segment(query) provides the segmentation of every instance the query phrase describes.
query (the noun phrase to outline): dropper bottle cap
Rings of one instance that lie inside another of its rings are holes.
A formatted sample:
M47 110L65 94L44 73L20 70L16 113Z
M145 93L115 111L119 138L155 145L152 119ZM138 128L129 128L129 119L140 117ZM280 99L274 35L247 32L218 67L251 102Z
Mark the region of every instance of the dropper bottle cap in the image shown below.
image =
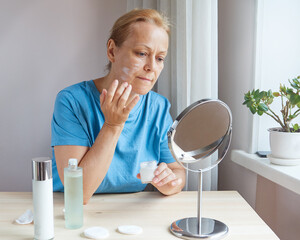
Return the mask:
M73 169L77 169L78 161L78 160L74 158L70 158L68 163L70 168Z

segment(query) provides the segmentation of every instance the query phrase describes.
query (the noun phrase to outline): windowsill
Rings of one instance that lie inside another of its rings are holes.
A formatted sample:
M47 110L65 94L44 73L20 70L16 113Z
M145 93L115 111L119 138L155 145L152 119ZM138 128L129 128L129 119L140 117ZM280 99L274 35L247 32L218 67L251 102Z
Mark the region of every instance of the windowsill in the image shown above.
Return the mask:
M259 157L255 154L250 154L245 152L241 150L232 150L231 155L231 160L236 163L276 183L300 195L300 165L296 166L281 166L270 163L269 158L263 158Z

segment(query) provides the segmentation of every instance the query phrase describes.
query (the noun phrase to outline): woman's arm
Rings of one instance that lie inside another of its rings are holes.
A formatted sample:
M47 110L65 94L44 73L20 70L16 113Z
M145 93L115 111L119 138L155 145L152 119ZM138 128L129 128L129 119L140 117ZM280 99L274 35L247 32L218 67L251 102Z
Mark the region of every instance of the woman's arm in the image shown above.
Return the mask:
M64 175L64 168L67 167L69 158L77 158L79 162L79 166L83 168L83 199L85 205L102 182L108 170L112 160L119 137L130 112L139 100L138 96L133 98L128 104L127 101L131 91L131 85L129 85L125 82L118 87L118 81L114 81L108 90L103 90L100 96L100 101L101 109L105 117L105 122L100 131L94 143L91 148L80 146L55 146L54 151L57 164L57 167L60 178L63 183Z
M79 161L79 165L83 170L83 201L85 205L94 193L102 182L107 172L113 157L116 145L121 132L123 128L111 127L104 124L91 148L80 146L55 146L54 151L57 164L58 173L63 184L64 182L64 168L68 166L68 158L77 158Z

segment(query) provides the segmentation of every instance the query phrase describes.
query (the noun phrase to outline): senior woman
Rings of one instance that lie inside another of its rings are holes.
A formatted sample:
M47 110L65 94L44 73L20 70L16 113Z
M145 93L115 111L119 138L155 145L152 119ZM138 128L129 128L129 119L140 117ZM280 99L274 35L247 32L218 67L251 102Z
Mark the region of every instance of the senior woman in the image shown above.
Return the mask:
M86 81L68 87L59 92L56 99L52 122L52 134L54 191L63 191L64 168L68 166L68 158L78 158L79 166L83 168L83 187L84 203L85 205L94 193L106 193L135 192L144 190L145 186L140 180L139 167L141 162L153 160L157 161L158 165L151 183L164 195L171 195L181 191L185 183L185 171L179 164L175 162L168 148L167 137L167 132L172 123L172 119L169 113L170 104L166 98L156 93L151 91L159 76L164 66L164 60L167 54L169 37L169 26L166 18L154 9L135 9L120 17L114 24L107 44L108 72L106 76L94 80Z

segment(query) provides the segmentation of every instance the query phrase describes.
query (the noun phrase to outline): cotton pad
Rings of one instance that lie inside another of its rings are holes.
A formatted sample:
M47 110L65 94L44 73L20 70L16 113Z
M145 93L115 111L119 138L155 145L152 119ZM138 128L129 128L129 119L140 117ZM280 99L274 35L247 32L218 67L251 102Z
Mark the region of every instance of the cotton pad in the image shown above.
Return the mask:
M29 223L33 222L33 214L31 210L29 208L27 211L22 214L19 218L15 220L16 223L21 224L31 224Z
M118 227L118 231L123 234L134 235L140 234L144 231L143 230L141 227L134 225L123 225Z
M109 234L108 230L102 227L92 227L90 228L89 228L85 230L84 229L84 234L87 238L96 239L103 239L108 237L109 235Z

